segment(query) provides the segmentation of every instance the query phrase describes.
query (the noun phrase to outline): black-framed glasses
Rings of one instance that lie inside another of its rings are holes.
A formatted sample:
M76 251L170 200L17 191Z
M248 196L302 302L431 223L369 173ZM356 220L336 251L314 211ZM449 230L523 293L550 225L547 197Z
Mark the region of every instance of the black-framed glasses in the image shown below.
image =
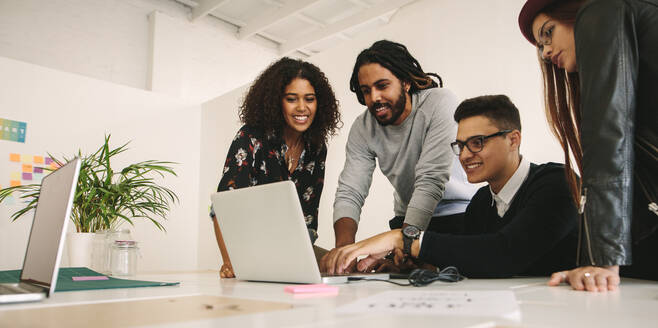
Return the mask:
M543 57L544 46L552 44L552 35L555 28L555 24L547 25L551 21L550 19L543 23L540 29L537 42L537 46L540 56L544 62L550 63L551 61L550 57Z
M486 136L478 135L470 137L464 141L456 140L450 144L451 147L455 155L459 156L463 149L465 145L471 153L477 153L483 150L485 140L490 138L502 136L514 130L506 129Z

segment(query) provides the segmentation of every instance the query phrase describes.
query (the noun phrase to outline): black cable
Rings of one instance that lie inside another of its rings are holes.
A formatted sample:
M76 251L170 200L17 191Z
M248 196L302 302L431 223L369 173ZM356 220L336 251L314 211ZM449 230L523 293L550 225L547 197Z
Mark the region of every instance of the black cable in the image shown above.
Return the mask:
M420 287L425 286L435 281L450 282L458 282L466 278L460 274L457 268L453 266L449 266L437 272L432 270L424 269L416 269L411 272L408 277L409 283L399 283L391 280L383 279L370 279L366 277L348 277L348 281L379 281L391 283L400 286L411 286Z
M424 269L416 269L411 272L409 279L410 284L416 287L419 287L427 285L435 281L450 282L458 282L466 278L460 274L457 268L453 266L448 266L438 272L430 270Z

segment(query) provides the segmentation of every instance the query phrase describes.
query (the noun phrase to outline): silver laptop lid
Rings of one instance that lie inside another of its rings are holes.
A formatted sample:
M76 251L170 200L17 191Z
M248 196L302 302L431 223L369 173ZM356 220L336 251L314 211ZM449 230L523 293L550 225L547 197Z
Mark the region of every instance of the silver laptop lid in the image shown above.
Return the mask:
M258 186L214 193L211 198L234 271L237 279L260 281L302 283L321 283L321 278L295 186L290 180Z
M48 288L50 295L55 289L64 241L76 188L80 167L80 158L75 158L55 171L46 176L42 181L39 197L29 238L21 276L21 282L36 284Z

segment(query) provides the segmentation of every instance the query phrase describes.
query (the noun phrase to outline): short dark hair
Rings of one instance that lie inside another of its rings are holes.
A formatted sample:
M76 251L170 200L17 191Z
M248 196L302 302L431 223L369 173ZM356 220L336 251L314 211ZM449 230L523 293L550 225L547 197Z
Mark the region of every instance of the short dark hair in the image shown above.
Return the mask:
M357 57L350 80L350 90L356 94L359 103L365 106L365 101L358 80L358 73L361 66L372 63L376 63L387 69L400 80L410 84L409 94L413 94L421 90L443 86L440 76L434 73L427 73L423 71L418 61L412 56L404 45L394 42L386 40L381 40L376 42L370 47L362 51ZM432 75L438 79L438 83L432 79Z
M506 95L486 95L473 98L467 99L460 103L455 112L454 119L458 124L463 119L475 116L483 116L487 118L500 129L515 129L521 131L521 125L519 112L517 108Z
M275 132L280 134L286 125L282 112L282 101L285 89L296 77L308 80L315 90L317 102L317 109L315 117L309 129L303 133L303 138L318 147L327 142L329 137L335 135L342 124L341 117L338 107L338 102L326 76L317 66L305 61L284 57L273 63L262 72L250 87L240 108L239 115L242 122L247 125L264 129L267 134Z

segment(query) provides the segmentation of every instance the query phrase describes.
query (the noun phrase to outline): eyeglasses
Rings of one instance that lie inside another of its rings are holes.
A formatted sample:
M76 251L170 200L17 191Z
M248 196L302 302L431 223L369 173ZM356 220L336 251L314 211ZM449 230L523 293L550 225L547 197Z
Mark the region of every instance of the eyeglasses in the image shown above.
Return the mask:
M549 63L551 62L550 57L543 57L544 46L552 44L552 34L555 28L555 24L551 24L548 28L547 25L552 20L547 20L541 27L539 31L539 37L538 35L537 45L539 53L543 61Z
M463 149L465 145L471 153L477 153L483 150L485 140L495 137L504 135L508 133L514 131L510 129L506 129L486 136L479 135L470 137L465 141L456 140L450 144L451 147L455 155L459 156Z

